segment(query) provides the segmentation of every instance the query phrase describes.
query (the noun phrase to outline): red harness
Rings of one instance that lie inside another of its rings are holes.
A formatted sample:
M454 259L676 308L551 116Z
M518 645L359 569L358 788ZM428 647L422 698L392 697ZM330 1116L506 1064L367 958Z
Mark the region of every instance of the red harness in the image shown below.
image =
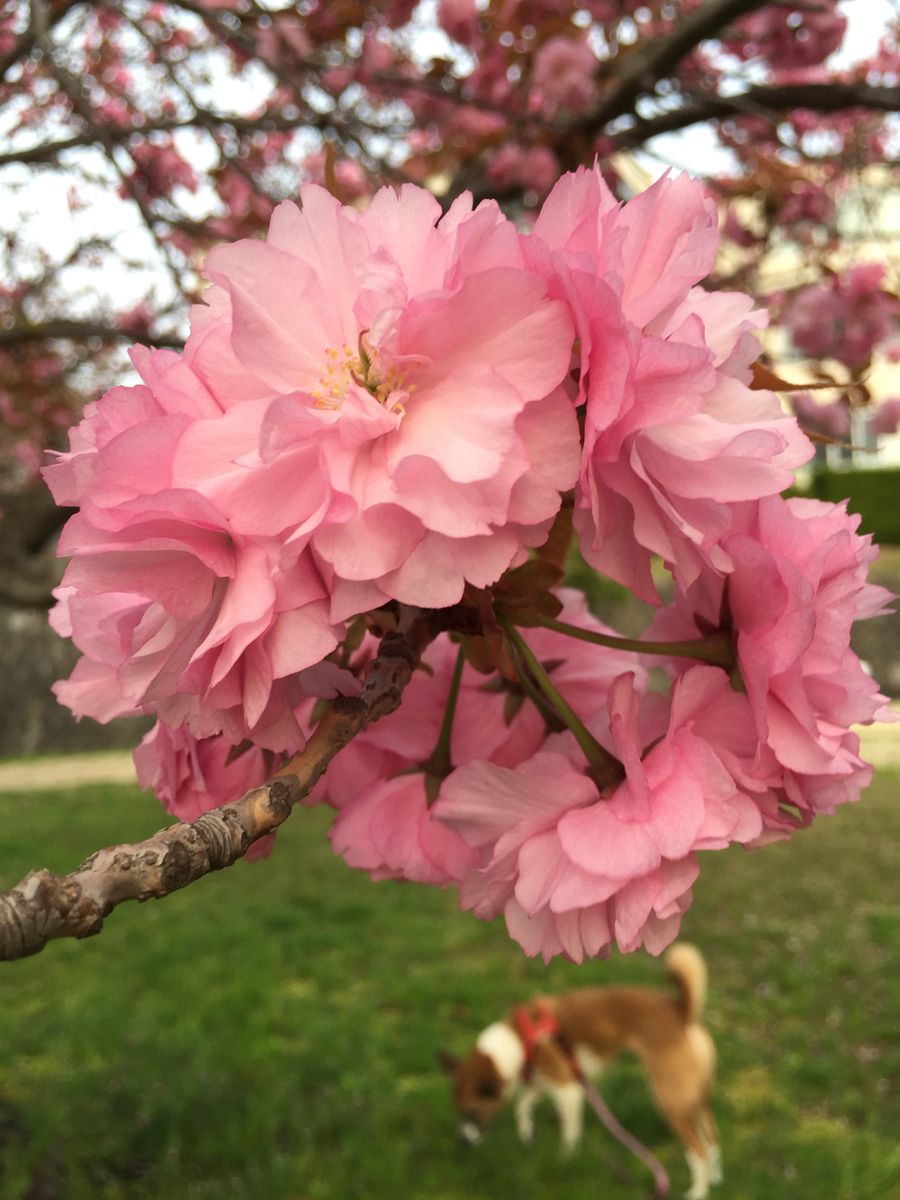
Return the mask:
M559 1038L560 1028L555 1012L547 1000L539 999L528 1005L519 1005L514 1012L514 1024L522 1042L525 1056L524 1077L528 1079L532 1073L535 1055L538 1044L547 1040Z

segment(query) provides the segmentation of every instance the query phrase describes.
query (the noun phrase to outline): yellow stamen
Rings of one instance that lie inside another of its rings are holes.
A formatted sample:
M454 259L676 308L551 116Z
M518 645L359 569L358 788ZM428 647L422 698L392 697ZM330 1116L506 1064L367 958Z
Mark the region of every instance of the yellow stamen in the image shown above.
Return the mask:
M403 392L405 398L415 390L415 385L406 385L401 371L394 362L384 363L379 349L370 343L367 330L362 330L355 351L345 344L340 352L332 346L325 350L326 365L317 387L310 393L317 409L338 410L346 398L351 382L364 389L391 412L402 418L406 410L402 402L389 400L393 392Z

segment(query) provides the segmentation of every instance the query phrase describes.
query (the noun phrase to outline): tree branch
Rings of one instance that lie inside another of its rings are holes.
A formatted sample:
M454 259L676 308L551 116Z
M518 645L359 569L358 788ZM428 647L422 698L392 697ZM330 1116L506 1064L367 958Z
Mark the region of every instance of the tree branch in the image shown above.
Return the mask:
M7 73L11 67L29 56L34 48L37 32L33 18L29 26L12 46L8 52L0 57L0 81L4 81ZM47 29L55 28L81 0L66 0L66 2L55 8Z
M0 897L0 962L38 953L51 940L63 937L83 938L100 932L107 915L123 901L161 898L239 860L257 839L275 830L288 818L295 804L310 792L336 753L351 741L366 725L395 710L426 646L443 626L434 618L446 616L402 609L399 629L384 636L359 697L340 697L332 703L310 737L304 750L292 758L274 779L232 803L205 813L191 824L174 824L142 842L116 846L94 852L76 871L63 877L46 870L30 872L18 885Z
M585 121L592 126L600 128L622 114L633 111L636 100L643 93L652 91L658 81L670 75L682 60L703 41L715 36L734 20L766 5L771 0L709 0L706 4L682 19L668 37L650 39L638 49L623 57L621 64L616 64L615 84Z
M56 536L72 510L57 506L46 486L38 482L19 491L0 494L0 602L28 608L49 608L53 601L52 590L59 581L61 566L52 552Z
M757 85L733 96L712 95L697 97L673 110L647 119L638 119L634 125L610 136L616 149L626 149L643 144L652 137L682 129L701 122L746 114L751 108L754 115L779 118L786 112L799 109L827 113L853 108L889 113L900 111L900 91L888 86L836 82L823 84L773 85Z
M116 157L116 143L102 132L91 104L77 78L55 58L55 48L49 36L50 26L46 0L31 0L33 23L36 30L36 46L43 52L47 67L61 92L68 100L73 113L81 119L89 130L93 130L111 168L119 178L128 197L136 206L148 233L158 250L162 264L170 277L175 295L184 293L183 281L171 258L170 251L157 228L155 216Z
M124 327L110 326L98 321L75 320L63 318L56 318L34 324L17 323L7 328L0 327L0 346L9 346L22 343L51 340L63 340L78 341L96 338L105 341L151 342L155 346L182 350L184 344L183 340L164 335L157 338L149 338L146 332L137 332Z

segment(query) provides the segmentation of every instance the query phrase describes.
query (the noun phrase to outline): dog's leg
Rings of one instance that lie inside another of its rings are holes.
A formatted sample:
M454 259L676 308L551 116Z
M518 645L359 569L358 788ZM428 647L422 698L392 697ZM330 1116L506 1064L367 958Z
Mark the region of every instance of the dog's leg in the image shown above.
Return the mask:
M525 1084L520 1090L516 1100L515 1109L516 1124L520 1140L524 1143L531 1143L534 1134L533 1111L540 1094L538 1090L529 1084Z
M699 1133L694 1112L660 1104L660 1106L666 1119L677 1136L682 1143L691 1175L691 1184L686 1196L686 1200L704 1200L708 1196L710 1181L710 1163L709 1148Z
M690 1150L686 1150L686 1157L691 1173L691 1186L686 1194L686 1200L704 1200L708 1195L710 1180L709 1163L708 1159Z
M721 1154L715 1120L707 1103L703 1102L698 1109L696 1123L706 1148L709 1165L709 1182L714 1185L722 1182L723 1176Z
M567 1155L573 1152L578 1146L581 1140L583 1125L583 1109L584 1095L582 1087L578 1082L573 1081L568 1083L547 1082L545 1086L556 1110L560 1125L561 1140L563 1153Z
M713 1186L722 1183L724 1177L723 1172L721 1150L719 1144L714 1144L709 1147L708 1164L708 1169L709 1181Z

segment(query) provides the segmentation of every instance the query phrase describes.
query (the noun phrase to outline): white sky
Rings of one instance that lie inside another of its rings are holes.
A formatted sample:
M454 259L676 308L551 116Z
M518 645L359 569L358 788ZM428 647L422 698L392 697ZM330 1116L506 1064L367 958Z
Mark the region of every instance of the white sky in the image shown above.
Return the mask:
M80 238L96 234L115 241L122 253L136 264L156 261L156 251L133 206L119 200L114 186L91 188L87 210L73 216L68 203L69 180L50 172L32 173L27 167L6 169L1 178L8 184L18 179L20 187L0 208L0 231L22 224L22 213L33 213L32 235L54 259L64 258ZM698 126L653 140L654 157L644 153L634 156L649 173L657 177L668 165L705 174L724 173L733 167L729 152L720 145L711 126ZM850 21L845 47L832 61L841 67L872 54L887 22L900 6L900 0L842 0L841 7ZM140 301L155 281L157 306L173 299L168 278L135 266L116 274L115 286L120 306L125 308ZM430 52L446 52L447 42L441 33L420 33L424 58ZM97 281L96 273L84 269L71 280L73 288L85 287L85 306ZM81 162L93 162L97 176L107 175L107 168L99 151L81 151ZM434 27L435 1L425 0L417 14L417 22ZM233 85L230 81L228 101L234 102Z

